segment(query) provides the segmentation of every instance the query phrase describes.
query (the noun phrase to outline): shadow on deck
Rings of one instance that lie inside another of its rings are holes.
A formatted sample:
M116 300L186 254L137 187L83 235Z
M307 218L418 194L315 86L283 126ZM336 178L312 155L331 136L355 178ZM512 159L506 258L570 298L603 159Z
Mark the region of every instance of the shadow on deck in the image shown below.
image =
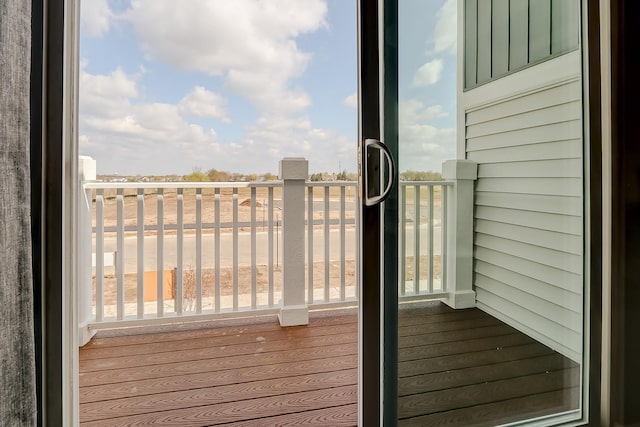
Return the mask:
M145 327L103 331L80 351L80 413L83 426L172 425L181 426L227 425L232 426L310 425L327 426L352 426L357 424L357 318L355 310L335 310L312 313L310 326L281 328L273 316L225 321L210 321L160 327ZM455 311L439 303L400 309L399 406L400 425L492 425L578 408L580 367L554 351L477 309Z

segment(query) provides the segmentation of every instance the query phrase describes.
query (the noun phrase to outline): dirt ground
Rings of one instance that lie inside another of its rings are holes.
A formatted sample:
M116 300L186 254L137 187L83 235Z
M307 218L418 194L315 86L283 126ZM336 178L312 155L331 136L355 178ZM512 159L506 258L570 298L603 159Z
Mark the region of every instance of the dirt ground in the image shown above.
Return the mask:
M177 224L177 190L166 188L163 192L163 217L165 225ZM138 198L136 190L127 190L123 192L124 210L124 226L134 226L138 224L137 211ZM144 225L157 225L158 189L144 191ZM104 190L104 227L116 227L117 217L116 190ZM219 203L220 222L233 222L233 189L224 187L220 190ZM251 218L251 188L239 188L237 196L237 213L239 222L249 222ZM196 220L196 189L184 189L183 194L183 224L194 224ZM214 189L202 189L202 223L214 223L216 210ZM255 188L256 213L256 222L267 221L270 207L268 188ZM355 219L355 207L357 202L355 185L344 188L345 202L348 206L345 215L345 219ZM337 187L329 187L329 198L331 202L330 219L340 219L340 212L337 206L341 196L341 189ZM324 187L314 187L313 198L316 203L314 210L314 219L324 219L324 208L319 209L316 204L324 202L325 194ZM412 221L414 216L415 187L408 186L405 191L406 202L405 215ZM274 220L281 218L281 187L274 187L272 191ZM421 187L420 192L420 215L424 217L428 208L429 196L427 187ZM433 198L434 208L437 211L441 209L442 196L440 187L435 187ZM93 226L96 225L96 211L94 202L93 217Z
M185 301L195 300L196 294L196 282L195 271L186 266L184 272L183 284ZM117 283L114 275L106 275L103 282L104 292L103 300L105 305L115 304L117 300ZM252 275L251 266L240 266L238 270L238 294L250 294L251 290ZM135 303L137 299L137 274L126 274L124 282L125 295L125 303ZM202 283L203 297L213 297L215 288L215 269L202 269ZM223 296L233 294L233 271L231 267L221 268L220 274L221 292ZM268 265L258 265L256 271L257 293L267 292L269 285L269 276ZM314 289L323 289L325 283L324 272L325 266L323 262L314 263ZM333 260L330 264L330 272L329 279L330 287L340 287L341 274L339 262ZM345 283L347 287L355 285L356 269L355 260L345 261ZM280 290L282 281L282 273L281 266L273 267L274 290ZM424 255L420 260L420 280L428 280L428 258ZM405 281L413 281L413 257L406 257ZM434 279L440 279L442 274L441 263L441 257L437 254L434 258ZM94 282L94 305L95 303L95 280Z
M124 226L134 226L138 224L137 211L138 197L135 190L126 190L123 195L124 205ZM144 225L155 225L159 222L157 216L158 198L158 190L145 190L144 197ZM165 189L162 196L164 200L163 217L165 225L177 223L177 191L173 189ZM104 223L105 227L117 226L117 207L115 190L104 190ZM251 188L239 188L237 196L238 222L247 222L251 221ZM183 193L183 224L194 224L196 220L196 189L185 189ZM233 193L231 188L223 188L220 192L219 200L220 222L233 222ZM216 210L214 189L202 189L202 223L214 223ZM269 213L269 196L267 188L256 188L256 221L267 221ZM341 196L339 187L330 187L329 200L333 203L329 218L336 219L340 218L340 211L334 208ZM273 188L273 216L274 220L281 218L281 188ZM344 189L345 197L345 202L351 206L355 206L356 187L348 187ZM315 187L313 197L315 202L324 202L324 188ZM348 220L355 218L355 209L346 209L345 216ZM314 219L322 219L325 211L315 208L314 213ZM96 225L96 211L94 207L93 220L93 225Z
M104 278L103 286L104 292L103 300L105 305L117 304L117 282L115 276L109 275ZM196 294L196 284L195 271L191 269L184 269L183 288L185 301L195 300ZM251 266L239 266L238 271L238 294L250 294L251 290L252 276ZM135 303L137 299L137 274L126 274L124 282L125 295L125 303ZM213 297L215 290L215 269L202 269L202 283L203 297ZM233 271L232 267L220 268L221 295L225 296L233 294ZM257 293L267 292L269 285L269 272L266 265L258 265L256 271ZM326 265L322 262L314 263L314 289L324 289L324 269ZM329 282L331 287L340 286L341 275L339 262L330 262L330 269ZM345 283L347 287L355 285L355 261L345 261ZM282 271L281 266L273 267L274 290L279 291L282 283ZM95 279L94 281L94 305L95 303Z

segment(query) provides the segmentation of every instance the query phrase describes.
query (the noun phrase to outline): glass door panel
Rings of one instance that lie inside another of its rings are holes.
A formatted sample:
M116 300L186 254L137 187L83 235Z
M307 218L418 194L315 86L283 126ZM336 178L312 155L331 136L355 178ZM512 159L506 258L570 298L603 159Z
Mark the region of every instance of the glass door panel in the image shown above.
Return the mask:
M588 284L585 279L585 192L587 188L584 153L581 49L578 0L471 0L449 1L408 0L379 2L379 74L374 72L379 88L379 136L395 161L395 182L380 209L363 208L363 235L378 235L381 260L372 252L362 259L363 278L371 268L382 282L370 304L363 296L363 312L377 310L378 339L363 344L363 353L378 352L383 425L495 425L536 422L545 426L584 419L585 325L589 325L584 308ZM363 72L362 76L363 92L371 73ZM364 399L362 412L366 414L372 406ZM361 15L372 6L360 2Z

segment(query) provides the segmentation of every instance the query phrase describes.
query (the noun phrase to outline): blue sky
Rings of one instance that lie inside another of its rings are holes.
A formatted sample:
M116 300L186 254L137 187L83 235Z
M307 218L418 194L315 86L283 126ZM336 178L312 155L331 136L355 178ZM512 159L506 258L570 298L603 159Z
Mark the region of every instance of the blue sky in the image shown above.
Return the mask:
M82 0L80 99L80 153L96 158L99 173L142 174L188 173L195 168L210 168L245 173L277 172L278 160L286 155L308 157L311 171L356 171L357 107L355 103L357 83L356 5L354 0ZM406 0L400 3L400 135L401 141L400 170L439 170L443 160L455 157L455 0Z

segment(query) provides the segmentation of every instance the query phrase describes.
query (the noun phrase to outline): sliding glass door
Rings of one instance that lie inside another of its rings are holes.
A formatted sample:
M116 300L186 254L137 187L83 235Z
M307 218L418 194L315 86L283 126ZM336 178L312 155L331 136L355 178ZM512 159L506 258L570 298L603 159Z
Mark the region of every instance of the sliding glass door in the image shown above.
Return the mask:
M497 425L534 422L541 425L584 422L586 416L589 303L588 259L583 248L588 247L588 137L584 131L582 14L580 0L410 0L359 3L360 55L360 160L362 239L361 280L361 425Z

